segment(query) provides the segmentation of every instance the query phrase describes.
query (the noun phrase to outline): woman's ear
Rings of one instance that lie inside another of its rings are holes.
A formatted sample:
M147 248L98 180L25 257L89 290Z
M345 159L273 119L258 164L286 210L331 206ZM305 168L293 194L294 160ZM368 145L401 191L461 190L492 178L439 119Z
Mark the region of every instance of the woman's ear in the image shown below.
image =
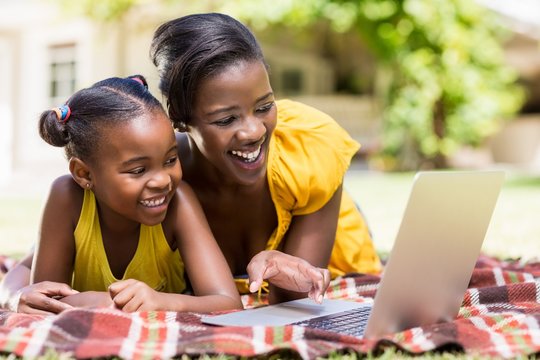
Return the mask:
M87 164L79 158L74 157L69 160L69 169L74 180L84 189L91 189L93 185L92 182L92 177L91 172Z

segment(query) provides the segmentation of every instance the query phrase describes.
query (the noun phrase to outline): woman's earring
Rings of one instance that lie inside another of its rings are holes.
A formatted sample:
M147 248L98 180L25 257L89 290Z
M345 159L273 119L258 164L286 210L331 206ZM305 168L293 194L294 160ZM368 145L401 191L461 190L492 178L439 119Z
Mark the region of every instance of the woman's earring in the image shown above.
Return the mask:
M86 183L86 185L85 185L87 189L90 189L91 185L90 183Z

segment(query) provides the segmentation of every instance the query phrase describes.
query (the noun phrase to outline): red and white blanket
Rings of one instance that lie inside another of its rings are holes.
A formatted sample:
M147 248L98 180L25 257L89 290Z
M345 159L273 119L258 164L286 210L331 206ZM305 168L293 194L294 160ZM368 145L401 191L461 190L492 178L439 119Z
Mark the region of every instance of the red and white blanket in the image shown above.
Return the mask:
M59 353L67 352L78 358L108 357L135 358L168 358L182 355L223 354L242 356L270 355L276 353L311 359L326 356L334 352L376 353L391 347L415 354L431 351L462 351L468 354L508 358L540 355L540 262L520 263L516 261L507 262L485 257L480 257L458 316L451 322L411 329L376 340L362 340L329 332L295 326L271 327L217 327L202 325L199 313L143 312L130 314L110 309L75 309L56 315L44 316L21 314L0 310L0 352L25 357L34 357L53 349ZM327 297L365 301L375 294L379 281L378 276L352 275L332 281ZM242 299L248 308L258 303L256 297L247 296ZM0 270L4 265L9 259L0 257Z

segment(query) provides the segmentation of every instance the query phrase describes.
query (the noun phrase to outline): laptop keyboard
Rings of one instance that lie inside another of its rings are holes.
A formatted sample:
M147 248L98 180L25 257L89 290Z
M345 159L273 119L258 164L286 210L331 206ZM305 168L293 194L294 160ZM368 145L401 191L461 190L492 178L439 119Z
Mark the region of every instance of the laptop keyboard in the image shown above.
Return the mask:
M312 328L335 332L356 337L362 337L372 308L371 306L367 306L333 314L293 323L293 325L297 325Z

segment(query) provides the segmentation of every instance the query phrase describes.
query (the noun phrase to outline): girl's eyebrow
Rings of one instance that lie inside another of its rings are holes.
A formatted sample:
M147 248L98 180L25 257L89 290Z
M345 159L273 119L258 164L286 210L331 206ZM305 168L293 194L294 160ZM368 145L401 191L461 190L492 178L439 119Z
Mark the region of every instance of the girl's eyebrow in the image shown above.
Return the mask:
M219 113L226 112L236 109L239 106L229 106L231 107L219 108L213 111L206 113L206 116L211 116ZM255 103L258 103L274 95L272 91L256 99Z
M138 161L143 161L149 159L149 157L147 156L138 156L125 161L120 165L125 166L127 166L133 163L140 162ZM175 143L167 152L167 154L174 151L176 154L177 150L177 146Z

